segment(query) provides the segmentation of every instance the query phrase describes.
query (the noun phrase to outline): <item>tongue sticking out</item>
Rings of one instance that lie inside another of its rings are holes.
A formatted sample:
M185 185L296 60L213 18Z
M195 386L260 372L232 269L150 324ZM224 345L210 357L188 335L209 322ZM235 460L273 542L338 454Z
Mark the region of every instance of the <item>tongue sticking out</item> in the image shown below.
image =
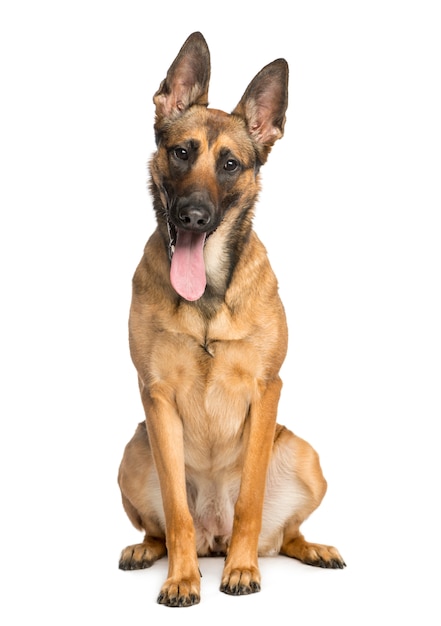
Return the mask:
M206 278L203 251L206 235L182 230L178 230L175 248L171 262L170 279L173 287L179 295L189 301L194 301L199 299L203 295L206 285Z

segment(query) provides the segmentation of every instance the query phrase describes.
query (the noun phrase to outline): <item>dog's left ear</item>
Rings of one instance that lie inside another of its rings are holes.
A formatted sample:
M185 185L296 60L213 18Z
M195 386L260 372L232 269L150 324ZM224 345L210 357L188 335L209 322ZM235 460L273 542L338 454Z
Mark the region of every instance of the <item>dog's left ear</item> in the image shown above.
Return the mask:
M203 35L198 31L188 37L168 71L153 99L156 106L156 123L178 117L193 104L208 105L208 90L210 75L210 53Z
M250 134L257 145L262 163L265 161L275 141L283 136L285 121L285 115L288 104L288 63L283 59L278 59L263 68L250 83L239 103L231 114L238 115L245 119Z

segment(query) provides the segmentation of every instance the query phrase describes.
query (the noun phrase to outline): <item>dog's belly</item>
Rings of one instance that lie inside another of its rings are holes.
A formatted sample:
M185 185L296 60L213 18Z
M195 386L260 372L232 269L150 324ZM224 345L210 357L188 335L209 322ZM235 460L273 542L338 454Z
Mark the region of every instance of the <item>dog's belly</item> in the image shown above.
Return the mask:
M240 483L240 477L223 472L218 472L217 476L212 474L205 476L200 473L188 472L187 477L187 490L189 507L193 517L196 534L197 552L201 556L217 553L225 553L231 537L234 513L234 505L238 494Z

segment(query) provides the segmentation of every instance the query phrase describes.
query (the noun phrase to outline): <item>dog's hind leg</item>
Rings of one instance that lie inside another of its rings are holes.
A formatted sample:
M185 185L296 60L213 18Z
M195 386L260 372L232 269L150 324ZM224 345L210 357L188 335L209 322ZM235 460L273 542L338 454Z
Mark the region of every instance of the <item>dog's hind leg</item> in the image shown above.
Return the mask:
M293 558L297 559L306 564L331 569L343 569L346 565L338 550L334 547L321 544L313 543L306 541L298 529L300 525L296 520L292 520L286 530L283 544L280 553Z
M119 562L119 568L122 570L131 570L144 569L152 566L155 561L165 556L166 552L165 538L161 536L156 537L146 532L143 542L138 544L131 545L122 550ZM142 519L139 513L127 498L123 494L122 499L124 508L133 525L140 530L148 530L154 534L155 528L149 528L150 524ZM156 529L156 534L161 534L160 529Z
M128 570L144 569L152 566L155 561L166 555L166 548L164 526L161 513L162 507L158 481L152 458L144 423L141 423L131 441L127 444L119 470L118 481L121 491L123 507L134 527L144 532L145 536L142 543L127 546L121 553L119 564L119 569Z
M299 501L299 505L293 515L289 517L285 525L282 545L280 550L281 554L297 559L304 563L324 568L336 569L345 567L345 562L336 548L326 545L307 542L300 531L300 526L320 504L326 492L327 485L322 473L317 453L307 442L294 435L289 430L282 428L280 434L284 444L285 452L289 450L294 460L294 480L296 487L301 486L302 496Z
M128 546L123 550L120 557L119 566L120 570L131 570L144 569L152 566L154 562L164 556L165 556L166 552L165 540L145 535L144 541L141 543Z

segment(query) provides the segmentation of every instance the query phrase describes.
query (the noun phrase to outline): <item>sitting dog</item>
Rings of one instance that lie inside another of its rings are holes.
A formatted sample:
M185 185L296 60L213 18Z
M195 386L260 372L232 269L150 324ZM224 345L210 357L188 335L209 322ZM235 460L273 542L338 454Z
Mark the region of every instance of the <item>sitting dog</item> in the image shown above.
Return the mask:
M120 568L126 570L149 568L158 558L168 555L169 572L157 601L168 606L189 606L200 602L200 574L197 556L226 555L220 589L227 594L239 595L259 592L261 583L257 556L282 554L319 567L343 568L345 564L336 548L306 541L300 531L301 524L319 505L327 489L317 454L310 445L276 422L278 403L282 385L279 372L287 351L287 325L277 283L264 247L253 229L252 221L259 190L259 172L274 144L283 135L288 98L288 67L284 58L273 61L256 75L231 114L207 106L211 56L202 34L194 33L186 40L155 95L155 133L157 149L150 162L150 186L157 223L134 275L129 327L131 356L137 371L145 416L125 450L118 476L124 509L134 526L145 533L143 541L122 550Z

